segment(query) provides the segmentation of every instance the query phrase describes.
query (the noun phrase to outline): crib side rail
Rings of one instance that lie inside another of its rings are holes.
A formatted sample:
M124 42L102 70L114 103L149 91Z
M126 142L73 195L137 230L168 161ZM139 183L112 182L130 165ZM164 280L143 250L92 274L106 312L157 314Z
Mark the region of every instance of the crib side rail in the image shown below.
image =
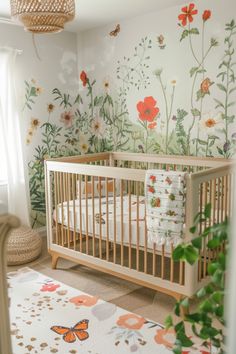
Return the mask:
M234 188L234 172L231 163L227 166L222 166L205 171L201 171L188 176L187 189L186 214L186 242L189 242L194 236L188 231L194 222L194 218L198 212L203 212L206 204L211 204L211 214L208 221L198 225L198 229L196 231L196 235L201 234L205 228L224 221L232 216L233 206L233 200L232 195ZM199 260L196 265L192 266L186 264L185 281L187 285L190 288L197 290L208 277L207 270L209 262L215 259L220 252L224 251L225 245L224 243L217 249L213 251L209 251L207 248L207 243L212 238L211 234L204 239L204 242L202 248L199 252ZM193 272L194 268L195 277L190 278L190 272Z
M166 246L148 242L145 212L145 199L144 192L145 170L92 165L67 163L54 161L46 161L46 194L47 216L48 248L63 252L73 254L73 257L78 257L79 262L83 260L90 264L102 265L109 272L118 270L123 274L127 273L126 279L130 279L128 275L134 273L137 278L150 279L150 286L156 286L158 278L158 285L172 292L184 293L184 262L174 262L171 256L175 245Z
M174 165L179 166L202 167L202 168L206 167L210 168L211 167L218 167L224 165L228 165L232 163L232 160L228 159L220 158L202 157L190 156L167 155L153 154L142 154L138 153L118 152L112 152L110 155L112 160L121 162L124 161L144 163L148 164L152 164L167 165L172 166Z

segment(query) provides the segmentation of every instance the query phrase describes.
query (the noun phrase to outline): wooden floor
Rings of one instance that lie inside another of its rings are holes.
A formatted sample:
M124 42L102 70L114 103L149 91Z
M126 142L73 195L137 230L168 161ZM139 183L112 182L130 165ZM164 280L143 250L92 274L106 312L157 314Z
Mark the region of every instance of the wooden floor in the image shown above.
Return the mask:
M110 302L127 310L163 324L166 316L172 312L175 301L172 297L166 295L131 283L117 278L88 268L83 266L78 266L71 262L60 259L56 270L51 270L51 258L47 252L46 237L43 237L43 248L42 255L35 261L25 265L8 267L8 271L13 271L21 267L29 267L46 275L89 294L98 296L102 299Z

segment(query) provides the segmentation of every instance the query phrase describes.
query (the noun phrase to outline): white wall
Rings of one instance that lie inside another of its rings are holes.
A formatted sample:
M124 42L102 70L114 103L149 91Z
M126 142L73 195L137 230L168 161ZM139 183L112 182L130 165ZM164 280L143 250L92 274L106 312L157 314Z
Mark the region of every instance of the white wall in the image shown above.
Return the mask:
M32 34L25 32L22 27L5 24L0 24L0 46L6 46L16 48L24 51L17 59L17 71L18 75L16 78L17 95L21 125L21 131L24 148L25 162L25 168L28 174L28 162L34 159L35 148L42 143L42 137L40 127L43 123L47 122L48 118L47 106L50 102L56 105L55 109L50 118L50 122L55 124L59 123L62 108L57 106L51 91L55 88L59 88L63 92L75 94L78 82L77 77L77 49L76 34L68 32L63 32L58 34L42 35L35 35L35 40L38 52L41 60L37 58L33 42ZM35 102L32 106L31 110L26 107L22 112L25 100L25 85L24 81L31 82L31 79L35 80L35 86L42 88L42 92L38 96L33 98ZM31 125L31 118L37 118L40 122L40 126L36 129L31 139L30 144L26 144L27 135ZM0 199L5 199L5 192L1 186L0 195Z

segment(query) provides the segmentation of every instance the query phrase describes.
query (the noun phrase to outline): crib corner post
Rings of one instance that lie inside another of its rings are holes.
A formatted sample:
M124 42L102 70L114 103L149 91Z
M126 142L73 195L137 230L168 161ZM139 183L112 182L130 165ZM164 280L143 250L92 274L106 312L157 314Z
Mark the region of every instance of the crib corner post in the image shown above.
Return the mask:
M185 243L189 243L195 235L189 232L190 229L193 225L195 216L196 216L199 210L199 186L198 181L193 179L191 175L187 175L187 183L186 188L187 186L186 199L186 228ZM198 286L198 262L191 265L185 262L185 277L184 281L185 287L187 291L188 296L191 297L195 293Z

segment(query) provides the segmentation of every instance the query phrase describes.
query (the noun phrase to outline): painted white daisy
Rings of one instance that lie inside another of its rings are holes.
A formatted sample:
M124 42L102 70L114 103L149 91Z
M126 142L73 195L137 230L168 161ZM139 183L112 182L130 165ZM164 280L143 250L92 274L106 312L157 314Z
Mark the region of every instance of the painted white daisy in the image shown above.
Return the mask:
M81 153L82 154L86 154L88 152L89 148L89 144L87 136L86 136L83 134L82 133L79 137L79 149Z
M216 130L221 128L223 121L220 113L216 114L213 113L215 112L208 112L202 116L202 118L199 123L200 127L201 130L203 131L208 135L213 135L216 131Z
M91 130L92 134L96 136L98 138L103 138L106 130L106 126L103 120L98 116L94 118L91 124Z

